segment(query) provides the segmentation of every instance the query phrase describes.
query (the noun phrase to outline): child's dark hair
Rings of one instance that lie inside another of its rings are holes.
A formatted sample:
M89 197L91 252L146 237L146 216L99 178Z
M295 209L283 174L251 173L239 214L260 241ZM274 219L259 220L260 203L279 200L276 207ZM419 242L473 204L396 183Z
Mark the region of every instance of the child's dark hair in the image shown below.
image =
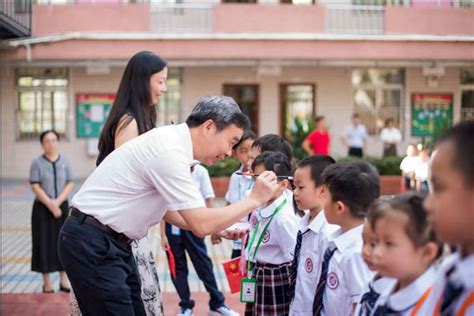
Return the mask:
M291 162L293 155L292 145L280 136L275 134L267 134L256 139L252 144L252 148L259 148L262 153L269 151L279 152L285 154L288 159Z
M303 159L298 162L297 168L311 167L311 177L316 187L320 186L322 183L322 175L325 168L337 162L330 156L326 155L314 155Z
M58 141L60 140L60 136L59 135L55 130L51 129L49 130L43 131L40 135L40 143L43 144L43 141L45 137L48 133L53 133L56 137Z
M378 220L395 213L405 214L408 218L405 230L410 240L412 241L416 248L423 246L430 242L433 242L437 244L438 248L437 259L441 256L443 250L443 246L441 242L437 240L434 230L429 220L428 215L423 206L423 202L426 196L426 195L419 192L410 192L398 195L390 199L378 199L369 207L368 220L373 230Z
M255 170L256 166L263 165L266 170L273 171L276 175L281 176L292 176L292 168L289 160L287 156L280 152L266 151L256 157L252 164L252 169Z
M245 131L244 129L243 135L239 141L239 142L235 144L232 148L234 150L235 150L243 143L247 140L250 139L250 140L254 140L256 139L256 135L252 130L248 129L246 129Z
M349 207L352 216L363 219L366 215L369 207L372 202L380 196L380 181L378 172L372 165L366 162L350 162L348 163L337 163L329 166L323 171L321 183L327 187L332 197L332 202L341 201Z
M453 168L457 169L466 184L472 188L474 187L474 159L473 161L474 153L474 121L466 121L458 124L449 129L439 138L438 143L446 142L450 142L453 144L454 150L452 154L452 160L451 164Z

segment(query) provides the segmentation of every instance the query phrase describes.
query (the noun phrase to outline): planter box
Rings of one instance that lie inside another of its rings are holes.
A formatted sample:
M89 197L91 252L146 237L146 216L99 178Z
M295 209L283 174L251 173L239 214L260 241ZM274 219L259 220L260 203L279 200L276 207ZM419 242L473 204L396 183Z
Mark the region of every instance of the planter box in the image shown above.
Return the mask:
M211 177L211 181L216 197L220 198L224 197L227 191L229 185L230 177Z
M382 195L393 195L398 194L402 192L402 177L401 175L399 176L380 176L381 194Z
M381 195L393 195L398 194L402 192L402 176L380 176L381 191ZM227 191L229 184L230 177L212 177L211 181L216 197L224 197Z

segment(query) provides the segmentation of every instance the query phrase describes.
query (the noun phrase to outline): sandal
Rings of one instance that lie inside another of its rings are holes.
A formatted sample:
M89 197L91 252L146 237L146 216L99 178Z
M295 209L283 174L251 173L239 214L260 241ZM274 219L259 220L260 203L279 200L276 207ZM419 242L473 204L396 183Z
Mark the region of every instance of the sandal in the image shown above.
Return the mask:
M46 290L46 288L43 284L42 291L44 293L49 294L54 293L54 290L53 289L49 290Z
M71 291L71 289L66 287L63 287L61 284L59 290L59 291L67 293L70 293Z

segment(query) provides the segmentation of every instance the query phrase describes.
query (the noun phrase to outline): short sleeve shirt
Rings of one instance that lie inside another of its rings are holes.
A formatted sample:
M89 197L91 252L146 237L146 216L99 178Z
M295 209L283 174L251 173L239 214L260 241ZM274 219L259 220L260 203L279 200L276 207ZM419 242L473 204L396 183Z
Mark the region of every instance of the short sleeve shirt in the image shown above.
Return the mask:
M33 161L30 167L30 175L29 180L31 184L38 183L41 187L50 198L57 198L61 193L67 183L74 180L71 166L69 161L65 157L60 155L56 161L51 161L43 155L33 160Z
M156 128L127 142L109 154L87 179L79 191L72 200L72 204L82 212L91 216L119 233L123 233L131 239L139 239L145 236L149 228L159 222L167 211L174 211L204 207L204 201L192 178L190 169L193 162L193 152L190 132L187 124L181 124Z
M328 155L329 153L330 136L328 132L322 133L318 130L314 130L313 132L308 135L307 139L311 145L313 149L314 154L317 154Z
M192 173L192 177L199 190L201 194L204 199L212 198L216 197L214 192L209 174L209 173L206 168L201 165L198 164L194 166L194 170Z
M338 229L337 225L328 224L323 210L308 225L309 215L309 211L305 216L301 218L300 226L300 230L303 234L297 270L297 275L294 300L292 302L290 308L290 315L295 316L312 315L313 302L317 287L317 280L319 280L323 253L325 249L324 241Z
M346 128L344 132L344 136L347 140L349 143L350 147L360 148L364 148L364 143L368 136L366 127L361 124L356 125L358 126L351 125L347 127Z
M265 207L259 208L253 212L250 221L252 229L249 236L253 236L257 227L256 237L250 249L247 249L247 258L251 261L277 265L290 262L293 260L294 249L296 244L296 237L298 229L298 224L297 219L292 202L293 196L291 191L287 190L272 203ZM266 232L258 249L254 259L255 250L259 236L263 233L264 228L269 221L271 216L275 210L286 198L286 203L279 214L273 219Z
M366 264L363 260L361 252L363 242L362 239L362 224L342 234L338 231L328 238L330 243L334 243L337 248L329 264L326 284L326 288L323 299L324 303L324 309L322 315L352 315L353 311L353 305L359 301L364 289L373 277L374 273L369 270Z

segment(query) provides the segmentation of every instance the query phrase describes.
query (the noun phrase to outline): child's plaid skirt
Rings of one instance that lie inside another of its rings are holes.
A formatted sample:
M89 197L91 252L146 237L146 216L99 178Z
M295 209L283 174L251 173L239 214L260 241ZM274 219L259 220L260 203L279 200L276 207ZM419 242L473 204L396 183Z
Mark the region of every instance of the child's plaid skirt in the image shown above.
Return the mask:
M256 279L256 299L255 303L247 303L246 306L245 316L285 315L289 315L290 302L288 295L288 290L290 282L290 272L291 262L278 265L258 263L254 266L253 274Z

